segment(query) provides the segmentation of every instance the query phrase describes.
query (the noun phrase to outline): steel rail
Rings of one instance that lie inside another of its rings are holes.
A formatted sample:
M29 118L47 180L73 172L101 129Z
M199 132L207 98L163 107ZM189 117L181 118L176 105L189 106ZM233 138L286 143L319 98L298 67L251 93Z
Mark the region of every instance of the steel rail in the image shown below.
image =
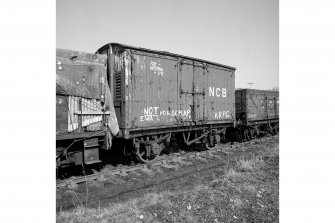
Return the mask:
M176 157L165 157L167 158L160 157L152 163L148 164L139 164L135 166L121 167L117 168L109 173L111 175L119 175L124 176L128 173L140 170L147 169L148 167L160 165L165 166L169 166L168 162L175 162L182 161L182 163L184 159L189 159L209 156L212 157L216 157L211 153L221 152L225 153L225 149L230 148L243 147L247 144L251 144L257 142L261 144L267 140L272 139L277 136L272 136L268 137L265 137L257 139L253 139L249 141L240 143L236 143L232 145L228 145L228 147L221 147L228 144L223 144L217 145L209 150L198 152L187 153ZM61 188L73 184L77 184L84 183L88 181L96 180L103 177L101 173L96 173L89 175L83 176L62 180L57 182L56 188Z
M107 201L117 196L133 192L139 190L144 189L167 182L179 179L197 173L208 171L208 170L223 166L230 166L236 164L239 158L244 157L244 158L259 155L261 148L256 149L258 150L239 151L239 153L226 156L218 162L207 162L200 165L193 165L187 170L174 172L176 173L161 178L153 179L149 182L145 182L133 185L126 185L120 190L115 192L112 188L104 188L100 190L93 196L89 198L85 201L80 201L76 204L72 202L62 203L58 203L57 210L67 210L75 207L86 202L91 204L95 202ZM263 138L264 142L275 138L277 136L272 136ZM244 147L244 143L238 143L240 144L233 145L233 147ZM206 154L202 152L200 153L196 153L195 156L203 156ZM209 154L215 152L213 151L204 151ZM219 149L215 151L221 151Z

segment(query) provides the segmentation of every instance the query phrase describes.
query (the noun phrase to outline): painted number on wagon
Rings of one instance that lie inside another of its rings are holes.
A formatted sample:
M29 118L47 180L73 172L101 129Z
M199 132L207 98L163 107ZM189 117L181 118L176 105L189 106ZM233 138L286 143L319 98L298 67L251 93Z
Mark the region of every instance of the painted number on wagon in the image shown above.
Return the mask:
M209 87L209 96L218 97L225 97L227 96L226 89L227 88L221 88Z

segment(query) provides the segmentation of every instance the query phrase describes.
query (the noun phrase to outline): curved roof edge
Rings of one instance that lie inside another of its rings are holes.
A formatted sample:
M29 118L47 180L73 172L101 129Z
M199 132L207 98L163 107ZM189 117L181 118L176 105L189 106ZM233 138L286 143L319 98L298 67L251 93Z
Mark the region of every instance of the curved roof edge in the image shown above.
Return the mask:
M223 67L230 69L236 70L236 68L231 66L220 64L218 63L205 60L196 58L172 53L165 51L161 51L153 50L145 48L131 46L123 44L111 42L111 43L106 44L98 49L95 53L97 54L101 51L105 49L110 45L116 45L120 46L124 48L132 49L142 51L148 52L165 55L170 56L179 57L192 60L195 60Z

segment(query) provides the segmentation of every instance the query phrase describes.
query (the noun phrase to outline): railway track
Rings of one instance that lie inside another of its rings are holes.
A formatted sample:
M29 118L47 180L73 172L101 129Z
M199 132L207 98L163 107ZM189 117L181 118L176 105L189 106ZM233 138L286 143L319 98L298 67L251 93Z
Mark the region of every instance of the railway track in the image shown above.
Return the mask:
M150 164L142 164L134 166L124 167L124 166L111 171L110 175L126 176L130 173L140 171L146 171L155 166L160 166L173 169L174 167L173 163L180 163L185 166L189 166L189 168L180 168L179 171L174 171L166 176L162 177L155 177L147 181L129 185L125 185L121 188L115 189L113 185L96 190L91 192L81 199L77 197L76 202L72 199L57 200L57 209L59 210L70 209L78 205L85 203L91 203L105 201L114 197L159 184L181 178L199 172L205 171L222 166L229 165L236 162L242 156L244 157L257 155L258 151L257 149L249 150L249 145L262 144L279 136L276 136L267 137L260 139L255 139L247 142L234 144L235 145L219 145L212 149L206 151L189 153L181 155L169 157L163 157ZM90 181L96 181L104 178L103 173L97 173L91 175L60 181L57 184L57 189L62 188L76 184L86 183ZM201 165L194 165L194 161L201 162Z
M220 144L213 148L212 149L200 152L193 152L185 154L175 153L173 157L160 157L150 164L139 164L135 166L128 166L116 167L116 169L111 171L109 175L116 175L125 176L129 173L141 170L146 170L153 166L162 166L168 168L173 168L169 163L174 162L185 163L189 163L189 161L184 161L194 158L199 160L208 158L209 157L219 157L214 153L227 153L227 148L240 148L248 144L253 144L259 142L260 143L274 137L265 137L260 139L253 139L253 140L241 143L236 143L233 145L224 144ZM88 181L97 180L104 176L100 173L96 173L89 175L83 176L73 177L69 179L61 180L57 181L57 188L65 187L65 186L77 184L84 183Z

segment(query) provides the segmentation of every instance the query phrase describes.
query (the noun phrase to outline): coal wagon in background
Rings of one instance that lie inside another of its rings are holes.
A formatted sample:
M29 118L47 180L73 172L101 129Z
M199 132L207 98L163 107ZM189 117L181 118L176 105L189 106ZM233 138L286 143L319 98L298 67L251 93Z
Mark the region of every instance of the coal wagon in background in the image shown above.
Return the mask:
M260 135L267 133L276 134L279 130L279 91L271 91L251 89L239 89L235 91L236 118L238 124L237 126L241 131L243 140L248 140L254 136L255 134Z
M186 145L190 145L194 143L201 143L208 147L214 146L216 142L225 140L226 128L234 125L235 117L235 68L212 62L166 52L134 47L115 43L110 43L100 48L96 53L107 55L107 79L112 95L120 133L116 137L123 140L125 150L131 149L141 161L148 162L158 156L164 148L170 142L171 138L181 137Z

